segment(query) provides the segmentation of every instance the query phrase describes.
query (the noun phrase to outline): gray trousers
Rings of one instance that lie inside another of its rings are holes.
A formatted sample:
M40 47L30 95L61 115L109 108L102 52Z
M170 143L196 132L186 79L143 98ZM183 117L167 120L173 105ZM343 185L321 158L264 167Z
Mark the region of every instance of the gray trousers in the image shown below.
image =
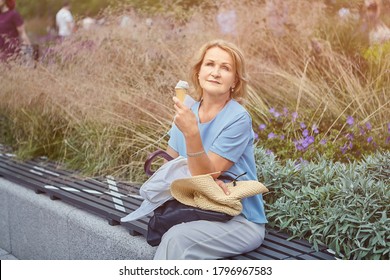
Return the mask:
M215 222L202 220L179 224L174 226L165 233L154 257L155 260L180 260L217 259L236 255L248 252L255 249L261 245L264 239L265 233L265 224L257 224L249 221L244 217L239 215L227 222Z

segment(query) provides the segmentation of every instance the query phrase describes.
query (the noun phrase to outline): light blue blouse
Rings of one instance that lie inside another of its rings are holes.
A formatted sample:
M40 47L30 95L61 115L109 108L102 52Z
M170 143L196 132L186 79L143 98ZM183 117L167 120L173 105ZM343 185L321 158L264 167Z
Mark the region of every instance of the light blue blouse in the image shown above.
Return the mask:
M200 102L196 102L191 108L197 118L201 138L205 152L212 152L234 163L232 167L228 170L237 175L247 172L245 176L240 177L239 180L257 180L256 167L254 156L254 133L252 127L252 121L248 111L236 101L232 98L226 105L217 115L214 119L206 123L200 123L198 113ZM260 194L242 200L243 208L242 214L249 220L258 223L267 223L262 195ZM174 123L169 132L170 138L167 144L180 155L186 158L186 148L184 136Z

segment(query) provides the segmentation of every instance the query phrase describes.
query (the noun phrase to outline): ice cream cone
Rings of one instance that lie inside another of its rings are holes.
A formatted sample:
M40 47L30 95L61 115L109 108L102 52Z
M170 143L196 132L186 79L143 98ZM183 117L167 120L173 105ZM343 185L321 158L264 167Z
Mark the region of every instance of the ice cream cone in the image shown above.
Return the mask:
M175 88L176 93L176 97L182 102L184 102L187 92L187 90L183 88Z
M176 93L176 97L182 102L184 102L187 92L187 91L189 87L188 83L186 81L182 81L180 80L177 84L175 88Z

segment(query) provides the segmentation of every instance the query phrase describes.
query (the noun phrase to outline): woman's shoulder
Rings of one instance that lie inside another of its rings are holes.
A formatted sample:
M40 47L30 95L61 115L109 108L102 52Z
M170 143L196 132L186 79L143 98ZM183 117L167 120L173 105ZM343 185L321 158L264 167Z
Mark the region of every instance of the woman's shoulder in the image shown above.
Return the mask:
M22 18L20 14L16 9L11 9L13 10L8 11L8 15L10 18L14 18L20 20L22 20Z
M251 125L252 120L250 115L248 111L240 103L233 99L229 102L229 103L224 113L221 117L224 121L226 123L240 125L247 123Z
M235 115L244 115L249 116L249 113L244 106L237 101L238 100L232 99L230 103L229 109L229 113L231 113Z

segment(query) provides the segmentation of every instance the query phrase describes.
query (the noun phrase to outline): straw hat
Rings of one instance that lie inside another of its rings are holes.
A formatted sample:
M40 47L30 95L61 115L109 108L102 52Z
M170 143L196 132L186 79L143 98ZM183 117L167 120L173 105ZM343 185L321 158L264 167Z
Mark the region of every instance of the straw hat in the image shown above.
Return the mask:
M236 181L236 186L233 185L233 182L226 184L230 192L230 195L226 195L222 189L217 184L211 175L207 174L208 175L200 175L173 181L170 188L172 196L180 202L186 205L200 208L202 209L220 212L235 216L240 214L242 210L242 206L241 199L262 193L268 192L268 189L261 183L257 181Z

